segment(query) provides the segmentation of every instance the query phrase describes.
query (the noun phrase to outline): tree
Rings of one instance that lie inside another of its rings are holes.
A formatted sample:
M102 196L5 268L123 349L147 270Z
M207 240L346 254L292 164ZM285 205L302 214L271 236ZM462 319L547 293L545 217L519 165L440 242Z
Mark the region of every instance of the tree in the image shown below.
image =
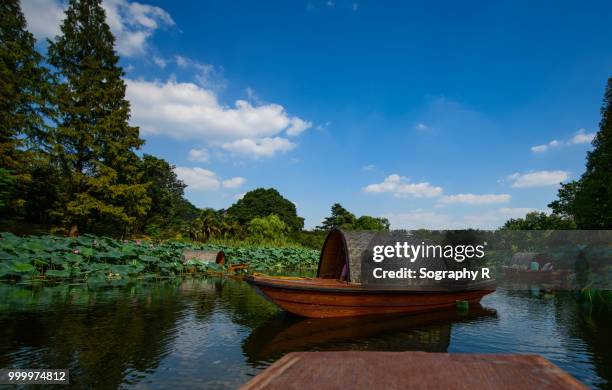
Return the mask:
M390 224L387 218L379 218L365 215L358 218L338 203L334 203L331 208L331 215L323 220L322 224L316 228L325 231L335 228L339 228L347 230L389 230Z
M378 218L370 216L365 215L358 218L352 225L352 230L372 230L374 231L389 230L390 224L387 218Z
M146 217L146 223L158 226L165 226L175 222L182 205L185 184L179 179L174 171L174 166L163 159L145 154L142 159L143 182L148 184L147 191L148 196L151 200L151 206Z
M334 203L331 208L331 213L330 217L325 218L320 226L318 226L318 229L326 230L330 230L334 228L339 228L344 226L351 225L355 223L356 219L355 215L351 213L346 209L338 203Z
M575 229L576 227L573 221L569 218L553 214L547 215L546 213L534 211L526 214L525 218L509 219L501 229L508 230L560 230Z
M73 228L81 227L87 230L122 229L123 235L138 228L150 205L146 184L141 182L142 173L136 151L143 144L137 127L129 126L130 106L125 97L126 86L122 78L124 74L113 46L115 40L105 19L105 13L101 5L101 0L70 0L66 12L66 17L61 26L61 34L48 47L48 62L56 69L55 102L58 108L58 124L52 133L52 155L57 164L61 167L65 190L56 205L54 213Z
M264 217L257 217L251 220L248 225L248 231L250 238L257 242L274 242L284 240L287 230L287 226L275 213Z
M277 190L272 188L266 189L261 188L247 192L244 197L231 206L227 211L228 215L236 218L240 224L245 225L254 218L259 217L265 217L272 214L277 215L287 226L292 231L298 231L302 229L304 225L304 219L298 216L295 204L281 196Z
M13 186L10 198L6 200L11 206L12 211L20 210L25 202L23 192L31 179L29 173L29 163L31 155L45 136L46 128L43 117L50 114L47 96L49 83L47 70L40 65L42 57L34 48L35 40L31 33L26 30L26 21L20 7L18 0L4 0L0 6L0 168L5 169L4 175L10 175Z

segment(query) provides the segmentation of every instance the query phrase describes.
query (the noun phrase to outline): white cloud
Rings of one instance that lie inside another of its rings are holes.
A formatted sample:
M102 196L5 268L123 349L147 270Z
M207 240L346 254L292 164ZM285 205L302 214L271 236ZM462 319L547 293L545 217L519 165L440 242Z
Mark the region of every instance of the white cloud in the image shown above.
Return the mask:
M595 137L596 133L586 133L586 129L581 129L577 131L577 132L572 138L570 142L573 144L578 144L591 143Z
M230 141L261 138L273 136L291 128L298 118L289 116L282 105L276 104L254 105L244 100L237 100L233 107L221 105L213 91L191 83L181 83L170 80L166 82L134 80L126 79L127 95L132 107L132 123L141 127L142 132L146 134L163 134L178 139L206 139L212 141Z
M429 128L426 124L422 123L418 123L415 127L416 130L424 131L429 129Z
M291 118L289 127L286 132L288 136L296 136L300 134L304 131L311 127L312 127L312 123L308 121L305 121L297 117L292 117L294 118Z
M126 56L134 56L146 53L149 39L157 29L166 26L173 26L174 22L169 13L159 7L126 0L105 0L102 4L106 14L106 20L116 39L116 48L119 54ZM58 0L22 0L22 8L28 22L28 27L39 40L46 38L53 38L60 33L60 24L64 17L65 3Z
M235 154L244 156L256 159L262 157L271 157L280 152L286 152L294 149L296 145L287 139L279 137L270 138L270 137L251 139L246 138L227 143L221 145L222 148Z
M557 147L561 145L561 142L560 142L556 140L553 140L548 143L531 147L531 151L535 153L541 153L553 148Z
M466 194L461 194L449 195L445 196L440 199L440 203L445 204L470 204L474 205L506 203L511 200L511 196L508 194L484 194L480 195L468 193Z
M382 183L371 184L363 188L364 192L373 193L392 193L394 196L399 197L410 196L419 198L422 197L435 197L441 195L443 191L441 187L433 186L427 182L413 183L408 182L408 179L397 174L392 174L386 178Z
M213 65L200 62L180 55L176 55L173 60L179 68L186 69L191 69L195 70L195 74L194 78L199 85L215 90L221 90L225 88L227 83L223 76L223 68L218 68Z
M167 63L168 62L164 59L160 57L156 56L153 57L153 62L162 69L166 67Z
M223 180L222 184L224 188L238 188L242 186L246 181L246 179L242 177L234 177L234 178Z
M531 147L531 151L535 153L542 153L554 148L571 145L579 144L583 144L592 142L593 138L595 137L595 133L587 133L587 130L582 128L577 131L570 139L565 141L553 140L546 144L539 145Z
M205 148L201 148L199 149L191 149L188 154L188 160L190 161L201 162L205 162L203 163L209 162L210 158L210 154L208 150Z
M370 165L366 165L362 167L362 170L367 171L372 171L377 167L373 164L368 164Z
M569 177L569 172L560 170L550 171L544 170L542 171L535 171L524 173L515 173L507 177L507 180L512 181L512 187L520 188L531 187L538 187L556 185L568 179Z
M64 17L64 8L61 2L52 0L22 0L21 5L22 11L26 17L28 30L35 36L38 41L42 41L46 38L53 38L60 33L60 24Z
M188 189L196 190L211 191L219 189L220 185L220 181L215 173L209 170L197 167L175 167L174 171L177 175L179 179L183 181L188 187Z
M246 181L246 179L242 177L235 177L228 179L222 180L217 176L215 172L199 167L175 167L174 170L180 180L181 180L187 185L187 189L199 191L217 191L220 187L233 189L242 186Z

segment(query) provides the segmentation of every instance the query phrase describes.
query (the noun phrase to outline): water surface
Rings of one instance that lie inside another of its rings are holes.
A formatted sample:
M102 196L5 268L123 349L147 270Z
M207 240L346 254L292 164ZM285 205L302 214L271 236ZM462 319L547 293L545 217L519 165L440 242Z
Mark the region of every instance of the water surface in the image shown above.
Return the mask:
M244 383L282 356L290 351L363 350L502 353L537 353L549 359L591 387L612 388L612 316L578 304L572 293L540 294L536 287L530 291L513 291L501 288L483 299L481 306L471 306L467 312L445 311L416 315L379 318L303 319L284 314L258 295L246 283L229 279L204 278L130 283L115 286L95 287L84 284L48 286L0 284L0 367L23 368L69 368L72 387L113 388L117 387L162 388L178 386L182 388L234 388Z

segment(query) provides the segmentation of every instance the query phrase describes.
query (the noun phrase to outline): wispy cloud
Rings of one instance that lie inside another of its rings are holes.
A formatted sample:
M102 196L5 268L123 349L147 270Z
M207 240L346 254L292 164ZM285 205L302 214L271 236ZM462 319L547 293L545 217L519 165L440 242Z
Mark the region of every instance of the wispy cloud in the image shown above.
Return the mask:
M572 137L566 140L553 140L545 144L537 145L530 148L532 152L537 153L543 153L553 149L565 146L579 144L584 144L591 143L596 133L587 133L587 129L579 129Z
M257 159L263 157L272 157L278 153L288 152L296 147L294 143L285 138L279 137L264 137L266 138L245 139L241 139L231 142L222 144L222 148L236 155Z
M569 179L569 172L560 170L550 171L546 170L534 171L523 173L515 173L506 177L512 184L512 187L520 188L533 187L538 187L558 185L559 183Z
M200 148L198 149L191 149L188 154L188 160L191 161L198 162L202 162L204 163L209 162L210 158L210 154L208 150L205 148Z
M371 184L363 188L363 191L367 193L390 193L397 197L414 197L419 198L424 197L429 198L441 195L443 191L441 187L433 186L429 182L412 183L405 177L403 177L397 174L393 174L385 178L384 182Z
M187 189L197 191L216 191L221 187L231 189L240 188L246 181L246 179L242 177L235 177L223 180L218 177L216 173L210 170L199 167L175 167L174 171L177 175L179 179L183 181L187 185Z

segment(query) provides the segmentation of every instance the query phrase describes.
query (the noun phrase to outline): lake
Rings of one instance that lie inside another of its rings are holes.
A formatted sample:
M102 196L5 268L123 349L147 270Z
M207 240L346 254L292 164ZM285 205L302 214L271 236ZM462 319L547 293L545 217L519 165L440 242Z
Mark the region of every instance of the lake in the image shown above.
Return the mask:
M361 350L502 353L534 353L544 356L591 387L612 388L612 315L599 312L578 303L572 292L541 294L537 288L524 291L514 291L502 288L484 298L480 306L471 306L467 312L443 311L418 315L377 318L302 319L279 312L244 282L218 278L201 278L119 283L113 286L0 284L0 368L70 368L71 386L102 388L128 387L145 388L234 388L244 383L282 356L290 351Z

